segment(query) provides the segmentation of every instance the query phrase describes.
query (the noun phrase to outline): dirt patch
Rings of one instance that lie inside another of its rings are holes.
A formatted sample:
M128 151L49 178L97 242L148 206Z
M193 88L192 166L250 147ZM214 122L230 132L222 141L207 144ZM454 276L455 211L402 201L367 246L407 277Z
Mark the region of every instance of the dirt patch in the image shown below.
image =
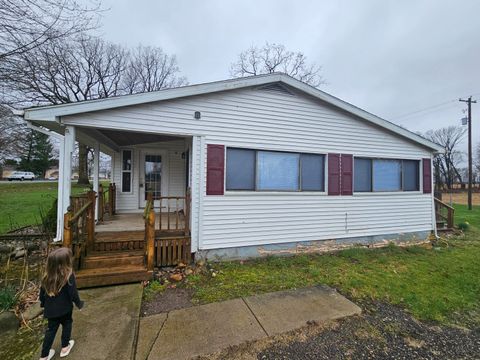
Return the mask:
M363 315L353 317L323 325L312 324L302 329L285 334L230 348L218 353L198 358L204 360L235 359L259 359L263 360L276 359L371 359L409 359L413 358L428 359L479 359L478 350L480 346L480 327L478 323L472 328L450 327L418 321L402 309L389 304L379 303L362 305Z
M156 294L148 301L144 300L142 304L141 312L142 316L147 316L179 309L190 307L194 305L192 302L192 297L194 292L192 289L178 288L168 288L164 291Z

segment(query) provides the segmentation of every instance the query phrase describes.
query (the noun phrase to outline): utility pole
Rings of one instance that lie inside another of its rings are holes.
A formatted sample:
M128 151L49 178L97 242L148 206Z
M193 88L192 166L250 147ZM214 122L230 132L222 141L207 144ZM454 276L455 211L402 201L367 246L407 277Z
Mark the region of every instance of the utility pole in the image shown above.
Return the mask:
M476 102L478 101L472 101L472 95L467 99L459 99L460 102L466 102L468 105L468 162L468 209L472 211L472 174L473 176L472 167L472 127L471 104Z

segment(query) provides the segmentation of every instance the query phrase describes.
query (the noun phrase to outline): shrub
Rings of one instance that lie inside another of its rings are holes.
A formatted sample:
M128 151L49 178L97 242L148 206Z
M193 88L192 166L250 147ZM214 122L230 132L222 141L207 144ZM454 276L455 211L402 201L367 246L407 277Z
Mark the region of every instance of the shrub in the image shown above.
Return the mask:
M466 222L462 222L458 224L458 228L463 231L467 231L468 230L470 225L469 223L465 221Z
M15 288L12 286L8 286L0 288L0 311L4 311L8 310L13 307L16 303L17 299Z
M55 199L52 204L52 205L46 213L41 213L43 231L46 233L54 233L56 232L57 212L57 199Z

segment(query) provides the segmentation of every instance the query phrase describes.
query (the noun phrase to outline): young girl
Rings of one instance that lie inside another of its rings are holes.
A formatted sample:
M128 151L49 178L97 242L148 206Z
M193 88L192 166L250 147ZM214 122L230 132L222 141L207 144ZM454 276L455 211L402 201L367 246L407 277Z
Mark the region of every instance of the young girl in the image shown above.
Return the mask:
M63 247L55 250L50 253L47 259L46 270L42 280L42 284L40 292L40 299L41 305L44 309L44 317L48 319L48 327L46 331L41 354L41 360L50 360L55 354L55 350L51 349L55 336L60 324L62 325L62 338L61 336L62 348L59 357L64 357L69 354L74 344L74 340L70 339L72 327L72 318L73 302L79 310L83 307L84 303L80 300L76 285L72 264L72 254L70 249Z

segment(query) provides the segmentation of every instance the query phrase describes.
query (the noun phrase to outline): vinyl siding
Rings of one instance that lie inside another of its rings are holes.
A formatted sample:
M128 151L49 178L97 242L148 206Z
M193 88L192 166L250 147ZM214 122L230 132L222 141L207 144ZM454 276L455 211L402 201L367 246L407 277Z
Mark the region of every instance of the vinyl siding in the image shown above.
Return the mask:
M415 159L431 157L430 151L421 146L320 101L296 92L292 95L282 92L253 89L243 89L91 113L65 117L65 123L96 127L103 127L177 135L197 135L199 140L194 144L203 144L197 154L192 154L192 181L198 180L198 191L192 187L195 215L192 219L192 228L198 227L198 231L193 240L200 249L209 249L261 244L411 232L430 230L434 227L432 212L432 195L419 192L409 193L391 193L357 194L350 196L328 196L323 193L237 193L227 192L222 196L205 196L205 153L207 144L222 144L228 147L237 147L317 153L340 153L358 156ZM193 117L194 111L201 111L201 119L196 121Z

